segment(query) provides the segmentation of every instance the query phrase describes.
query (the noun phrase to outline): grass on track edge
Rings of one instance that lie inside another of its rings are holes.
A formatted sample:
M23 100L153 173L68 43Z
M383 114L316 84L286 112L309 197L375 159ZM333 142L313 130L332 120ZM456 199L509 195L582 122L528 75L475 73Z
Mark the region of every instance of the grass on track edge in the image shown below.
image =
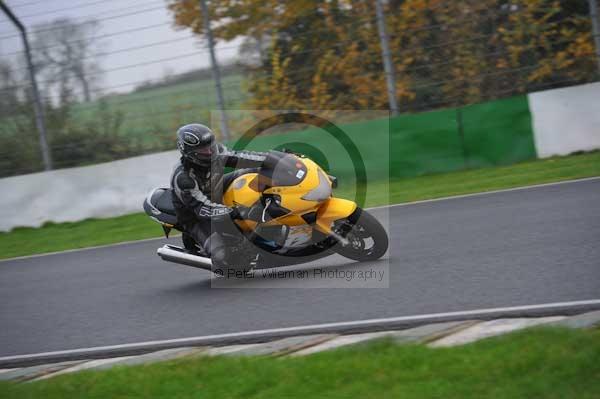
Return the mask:
M123 397L134 398L193 398L197 397L256 398L345 398L366 397L373 398L394 397L427 399L432 398L547 398L600 398L600 330L573 330L565 328L538 327L482 340L465 346L432 349L422 345L398 345L388 339L347 347L303 357L274 359L267 357L213 357L185 358L166 362L135 366L119 366L103 371L86 371L59 376L49 380L24 384L0 382L0 398L43 398L48 399L68 397L89 398Z

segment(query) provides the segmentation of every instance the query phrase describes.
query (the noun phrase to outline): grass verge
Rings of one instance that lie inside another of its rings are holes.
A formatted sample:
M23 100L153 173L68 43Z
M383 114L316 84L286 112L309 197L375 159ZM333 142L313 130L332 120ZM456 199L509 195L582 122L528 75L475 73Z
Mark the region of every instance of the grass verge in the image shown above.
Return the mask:
M389 196L377 195L371 198L367 206L373 206L406 202L531 185L600 175L600 152L553 158L494 168L486 168L400 179L389 182ZM141 213L107 219L92 219L74 223L47 224L40 228L17 228L8 233L0 233L0 259L114 243L161 236L162 232L158 225ZM370 188L371 192L387 193L388 190L378 190Z
M397 345L389 341L383 341L325 352L306 357L273 359L264 357L245 358L225 357L187 359L141 366L123 366L104 371L89 371L60 376L49 380L26 384L0 383L0 398L63 398L67 397L88 398L248 398L391 398L490 398L581 398L600 398L600 330L585 331L556 328L537 328L484 340L465 346L441 349L431 349L421 345Z

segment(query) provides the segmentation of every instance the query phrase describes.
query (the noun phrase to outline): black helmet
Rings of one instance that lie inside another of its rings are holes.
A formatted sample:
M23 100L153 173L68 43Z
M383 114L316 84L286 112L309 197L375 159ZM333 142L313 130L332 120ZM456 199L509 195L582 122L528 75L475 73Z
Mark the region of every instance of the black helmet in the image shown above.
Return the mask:
M184 159L192 163L200 166L207 167L211 165L211 157L216 154L216 146L215 137L211 129L204 125L200 124L189 124L181 127L177 132L177 146Z

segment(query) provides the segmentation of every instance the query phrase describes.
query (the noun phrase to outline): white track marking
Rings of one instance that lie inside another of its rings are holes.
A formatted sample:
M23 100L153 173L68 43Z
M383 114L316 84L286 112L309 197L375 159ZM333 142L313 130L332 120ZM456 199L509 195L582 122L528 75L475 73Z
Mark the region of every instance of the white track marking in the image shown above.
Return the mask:
M0 363L12 361L24 361L41 357L77 355L84 355L88 353L99 353L120 350L130 350L165 345L191 345L203 341L223 339L232 339L266 337L270 335L279 338L282 333L287 334L311 332L317 330L376 326L380 327L395 323L414 322L440 321L440 319L462 317L478 317L502 314L508 317L508 313L517 313L526 311L555 309L558 311L576 307L595 305L600 305L600 299L593 299L579 301L563 302L506 307L470 310L396 317L329 323L290 327L211 335L164 340L148 341L144 342L105 346L74 349L70 350L46 352L42 353L0 357Z
M127 245L147 242L161 240L166 240L165 236L138 240L133 240L110 244L80 248L73 249L61 251L50 252L25 256L3 259L0 260L0 263L4 262L27 259L36 258L47 256L57 255L64 254L73 253L90 250L107 248ZM169 237L169 238L180 237L180 234L176 234Z
M460 195L423 200L404 203L385 205L368 208L365 210L372 210L402 206L408 206L421 204L425 203L442 201L493 194L531 189L543 187L582 182L596 180L600 180L600 176L593 177L555 182L497 190ZM4 262L49 256L99 249L139 243L166 239L163 237L152 238L139 240L134 240L111 244L53 252L10 258L0 260L0 263ZM177 234L170 237L178 237L181 235Z

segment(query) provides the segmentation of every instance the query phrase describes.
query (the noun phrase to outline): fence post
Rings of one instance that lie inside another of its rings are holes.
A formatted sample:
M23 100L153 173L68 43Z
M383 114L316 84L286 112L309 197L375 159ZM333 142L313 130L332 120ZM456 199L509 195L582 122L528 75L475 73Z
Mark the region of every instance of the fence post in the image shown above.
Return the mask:
M382 0L374 0L375 2L377 24L381 48L387 87L389 105L392 115L395 116L399 114L398 105L396 95L396 84L395 71L391 56L391 52L389 43L389 39L386 30Z
M597 0L588 0L590 12L590 16L592 25L592 33L595 45L596 57L598 72L600 75L600 16L599 14Z
M40 147L44 166L45 171L53 169L51 153L48 146L43 106L40 97L35 75L35 71L31 57L31 52L28 40L26 28L7 6L4 2L0 0L0 7L17 28L20 32L24 46L28 72L30 80L31 89L34 102L34 108L36 127L38 131Z
M213 78L215 81L215 85L217 93L217 101L220 112L220 121L221 129L224 141L230 141L230 136L222 88L220 72L214 49L214 40L210 23L210 17L208 8L205 0L200 0L200 4L206 38L207 38L211 62L211 66Z

